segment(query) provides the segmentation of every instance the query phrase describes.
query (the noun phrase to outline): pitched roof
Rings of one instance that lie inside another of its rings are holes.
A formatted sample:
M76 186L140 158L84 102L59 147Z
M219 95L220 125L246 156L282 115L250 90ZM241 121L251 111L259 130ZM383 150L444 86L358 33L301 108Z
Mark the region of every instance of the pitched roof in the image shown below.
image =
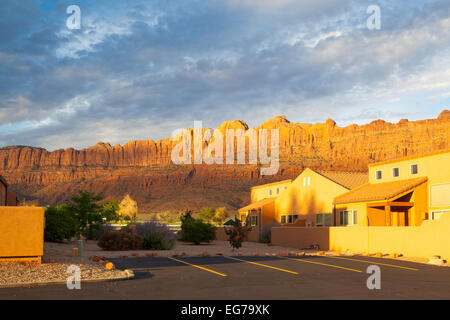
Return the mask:
M262 207L274 201L276 199L272 198L267 198L262 200L261 200L248 205L239 209L238 211L247 211L257 209Z
M338 204L356 202L374 201L383 200L388 200L394 197L410 190L427 181L427 177L418 178L391 182L372 184L368 183L335 198L335 203Z
M353 189L369 182L368 173L352 172L327 171L318 171L318 173L323 176L348 189Z

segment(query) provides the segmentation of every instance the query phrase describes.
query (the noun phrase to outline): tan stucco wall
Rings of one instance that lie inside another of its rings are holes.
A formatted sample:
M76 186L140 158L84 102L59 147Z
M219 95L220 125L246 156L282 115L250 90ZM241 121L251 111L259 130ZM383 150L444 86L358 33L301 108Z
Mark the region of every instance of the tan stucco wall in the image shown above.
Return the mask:
M4 257L43 256L44 231L44 208L38 207L0 207L0 259Z
M450 166L448 165L450 162L450 152L447 152L418 158L386 163L381 162L380 164L371 164L369 167L369 179L370 183L379 183L395 181L415 178L424 177L428 177L428 181L430 185L442 183L446 182L450 182ZM418 167L418 174L411 175L410 170L410 166L417 163ZM399 168L399 177L393 177L392 172L393 168ZM382 179L378 180L376 178L376 171L382 170Z
M264 199L271 198L275 198L277 197L292 183L291 180L287 180L289 181L283 181L276 183L272 183L251 188L251 203L253 203ZM272 190L272 194L270 196L269 190ZM277 193L277 187L279 191L278 195Z
M313 245L319 245L320 250L328 250L329 246L329 227L273 227L271 235L271 242L273 245L280 246L295 248L307 248Z
M333 250L344 251L349 250L355 253L370 253L381 252L386 254L393 253L400 253L406 256L412 257L429 258L435 255L439 255L444 260L450 260L450 212L443 215L440 219L429 221L424 221L421 226L407 227L363 227L359 226L316 228L272 228L272 244L298 248L303 248L313 244L322 244L320 247L325 249L326 245L325 243L328 234L328 246L329 250Z
M288 187L275 201L275 220L280 221L281 215L290 214L298 214L300 219L305 219L311 222L315 225L315 214L320 213L333 213L334 206L333 205L334 198L348 191L349 190L336 183L309 169L305 169ZM310 177L310 185L304 185L304 177L307 182Z

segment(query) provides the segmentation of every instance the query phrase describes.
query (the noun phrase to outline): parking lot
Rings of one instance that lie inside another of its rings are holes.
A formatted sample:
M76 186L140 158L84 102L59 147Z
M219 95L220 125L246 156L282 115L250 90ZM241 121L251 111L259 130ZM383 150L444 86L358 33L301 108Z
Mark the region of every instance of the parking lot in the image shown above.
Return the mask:
M39 286L32 288L18 288L0 289L0 299L284 299L450 299L450 268L434 266L390 259L356 256L304 256L284 257L272 256L268 257L248 256L212 256L208 257L182 257L124 258L109 259L120 269L132 269L135 274L135 279L122 281L94 283L82 283L81 290L68 290L65 285ZM367 273L367 268L372 265L380 266L381 273L381 289L369 290L366 283L371 274Z

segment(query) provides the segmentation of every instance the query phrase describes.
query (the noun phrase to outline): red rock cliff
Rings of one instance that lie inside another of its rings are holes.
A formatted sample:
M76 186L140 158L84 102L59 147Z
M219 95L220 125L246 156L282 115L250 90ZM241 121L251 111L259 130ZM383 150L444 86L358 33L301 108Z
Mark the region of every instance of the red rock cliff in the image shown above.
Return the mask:
M369 162L428 152L450 147L450 111L446 110L436 119L413 121L403 119L395 125L379 119L363 126L354 125L340 127L331 119L319 124L290 123L284 116L278 116L263 123L258 129L280 129L280 170L278 176L260 177L258 166L244 165L218 165L176 166L171 163L171 151L176 143L168 139L156 142L152 140L131 141L122 146L103 143L81 150L69 149L50 152L41 148L18 146L0 148L0 172L8 181L21 199L25 197L41 204L54 204L62 201L77 189L87 189L104 193L107 198L119 198L128 192L138 199L141 207L148 211L175 210L190 207L194 208L210 205L236 208L248 201L248 188L253 185L286 178L294 178L305 167L332 170L365 171ZM222 131L228 128L238 128L249 130L244 121L227 121L218 128Z

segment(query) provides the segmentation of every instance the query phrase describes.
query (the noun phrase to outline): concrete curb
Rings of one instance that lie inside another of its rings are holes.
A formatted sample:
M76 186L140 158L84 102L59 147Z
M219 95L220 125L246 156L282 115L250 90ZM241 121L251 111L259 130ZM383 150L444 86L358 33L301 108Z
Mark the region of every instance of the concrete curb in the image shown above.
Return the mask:
M56 280L58 281L36 282L24 283L12 284L8 284L4 285L0 284L0 289L7 288L13 288L30 287L50 285L64 285L68 282L64 281L62 281ZM126 276L117 278L91 279L81 280L81 284L86 283L106 282L121 281L134 279L134 275L133 271L127 269L122 272L125 272Z

